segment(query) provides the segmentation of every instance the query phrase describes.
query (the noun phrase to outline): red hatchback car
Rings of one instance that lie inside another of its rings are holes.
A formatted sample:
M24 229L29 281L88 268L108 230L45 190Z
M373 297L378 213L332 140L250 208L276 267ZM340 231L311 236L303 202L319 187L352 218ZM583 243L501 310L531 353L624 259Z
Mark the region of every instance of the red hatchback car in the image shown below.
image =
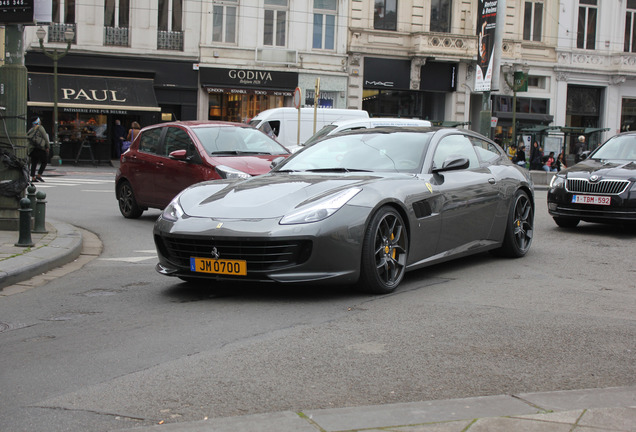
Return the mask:
M246 124L226 122L196 121L183 121L158 124L143 128L130 147L121 157L121 163L116 175L116 196L121 214L127 218L137 218L148 208L164 209L180 191L197 182L214 179L245 178L270 172L270 163L276 158L290 156L288 150L262 132Z

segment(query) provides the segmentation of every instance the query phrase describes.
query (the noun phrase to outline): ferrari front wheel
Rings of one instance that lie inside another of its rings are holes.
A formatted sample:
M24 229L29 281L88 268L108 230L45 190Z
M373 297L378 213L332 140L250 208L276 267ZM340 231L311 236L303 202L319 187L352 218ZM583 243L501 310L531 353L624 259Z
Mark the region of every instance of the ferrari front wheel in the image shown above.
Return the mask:
M513 198L508 217L507 225L505 229L504 239L501 247L493 251L496 255L514 258L523 257L528 251L532 242L534 231L534 210L532 202L528 194L522 190L518 190Z
M394 209L387 206L379 209L373 216L365 232L362 249L361 266L361 273L358 288L363 291L379 294L385 294L393 292L402 280L406 270L408 243L408 236L402 216Z

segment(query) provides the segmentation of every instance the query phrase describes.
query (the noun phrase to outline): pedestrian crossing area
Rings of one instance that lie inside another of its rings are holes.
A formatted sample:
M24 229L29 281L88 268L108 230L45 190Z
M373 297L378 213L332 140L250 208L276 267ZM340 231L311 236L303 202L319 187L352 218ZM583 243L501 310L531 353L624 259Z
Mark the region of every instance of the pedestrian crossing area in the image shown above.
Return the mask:
M51 177L45 176L44 178L45 182L34 182L33 185L40 190L59 187L80 187L82 191L107 192L114 192L114 186L115 180L112 178L89 178L65 177L61 176L57 177Z

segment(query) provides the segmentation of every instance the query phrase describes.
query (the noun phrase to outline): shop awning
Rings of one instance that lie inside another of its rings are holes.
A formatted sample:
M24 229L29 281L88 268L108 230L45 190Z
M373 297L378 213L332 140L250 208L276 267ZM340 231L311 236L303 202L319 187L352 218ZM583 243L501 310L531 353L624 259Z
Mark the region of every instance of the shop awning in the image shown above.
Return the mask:
M555 126L533 126L535 127L524 128L519 131L520 133L541 134L547 134L551 131L561 130L561 127Z
M137 111L161 111L157 104L156 98L153 86L153 80L149 79L121 78L94 76L58 74L57 97L58 107L80 111L87 110L98 110L102 112ZM54 74L28 73L28 106L37 107L54 107Z
M560 130L567 134L576 134L589 135L595 133L606 132L612 130L609 128L596 128L576 127L561 127Z
M517 112L515 118L516 122L523 121L527 121L543 123L552 123L554 119L552 115L547 114L535 113L523 113ZM513 112L494 111L492 115L500 119L512 120L513 116Z

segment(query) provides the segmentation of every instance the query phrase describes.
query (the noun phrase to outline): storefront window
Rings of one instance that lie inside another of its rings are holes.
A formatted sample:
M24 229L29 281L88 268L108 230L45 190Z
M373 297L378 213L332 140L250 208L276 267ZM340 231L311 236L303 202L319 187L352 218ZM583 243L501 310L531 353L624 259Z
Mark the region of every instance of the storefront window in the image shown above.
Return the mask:
M338 93L336 92L323 91L319 93L318 107L323 108L335 108L335 101ZM307 89L305 95L305 106L310 107L314 107L315 90Z
M622 101L621 124L621 131L624 132L636 130L636 99L623 98Z
M246 123L259 113L267 109L281 107L285 106L285 97L276 95L239 94L225 93L211 93L209 96L209 110L208 119L213 120L230 121L235 122Z

